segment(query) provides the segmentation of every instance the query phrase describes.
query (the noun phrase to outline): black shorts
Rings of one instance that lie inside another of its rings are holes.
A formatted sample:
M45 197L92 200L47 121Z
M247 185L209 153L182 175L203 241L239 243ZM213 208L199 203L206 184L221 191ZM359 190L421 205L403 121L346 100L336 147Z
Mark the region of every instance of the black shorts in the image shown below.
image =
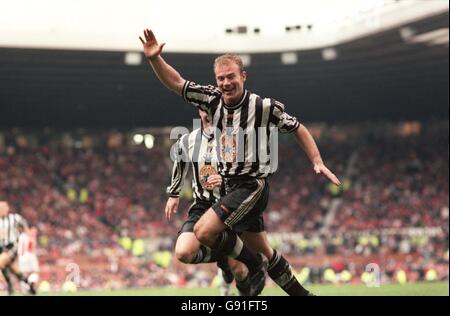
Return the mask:
M178 233L178 235L185 232L192 232L194 231L194 227L197 222L200 218L212 205L212 203L203 201L196 201L190 208L188 214L188 218L184 223Z
M238 232L248 231L251 232L260 232L264 231L264 223L262 215L267 206L269 197L269 186L266 179L262 179L246 177L237 179L225 179L225 185L226 195L220 198L212 207L221 220L232 230Z
M198 201L192 205L189 210L188 214L188 218L183 224L179 232L178 233L178 237L182 233L189 232L193 232L195 225L201 217L207 210L214 205L210 202ZM245 231L252 232L261 232L265 230L262 214L255 217L246 224L245 227L241 225L236 226L236 228L232 230L239 234Z

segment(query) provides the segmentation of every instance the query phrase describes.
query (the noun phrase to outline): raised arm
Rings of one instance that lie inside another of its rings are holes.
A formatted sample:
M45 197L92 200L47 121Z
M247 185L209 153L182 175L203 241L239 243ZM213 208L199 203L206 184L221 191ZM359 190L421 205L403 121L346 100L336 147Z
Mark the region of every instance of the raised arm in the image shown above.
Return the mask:
M340 185L341 183L339 179L325 166L322 159L318 148L312 136L308 130L304 125L300 124L298 128L296 129L294 134L297 141L305 152L312 163L316 174L321 174L328 178L330 181L336 185Z
M139 38L143 45L144 53L152 68L159 80L169 89L180 95L182 94L182 90L186 80L182 78L180 74L172 67L164 61L164 60L160 55L165 44L166 43L158 44L158 43L152 31L148 29L144 29L144 40L141 36Z

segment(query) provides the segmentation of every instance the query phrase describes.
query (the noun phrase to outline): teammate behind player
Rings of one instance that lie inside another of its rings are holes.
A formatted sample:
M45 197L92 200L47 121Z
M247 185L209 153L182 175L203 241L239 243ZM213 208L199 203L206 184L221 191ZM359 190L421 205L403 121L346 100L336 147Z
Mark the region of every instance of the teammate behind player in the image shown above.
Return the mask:
M218 174L218 164L216 142L210 128L207 113L199 109L199 114L201 118L202 127L182 136L176 143L171 154L174 163L171 184L166 190L169 196L165 210L166 218L170 220L179 207L179 195L186 176L189 164L191 165L193 177L192 185L194 201L189 210L188 217L179 232L175 248L176 257L183 263L190 264L217 262L218 267L222 270L222 277L223 281L221 289L224 295L229 295L231 282L235 279L240 295L252 295L247 269L244 264L220 254L205 245L200 244L193 231L195 225L199 219L221 196L220 192L223 178Z

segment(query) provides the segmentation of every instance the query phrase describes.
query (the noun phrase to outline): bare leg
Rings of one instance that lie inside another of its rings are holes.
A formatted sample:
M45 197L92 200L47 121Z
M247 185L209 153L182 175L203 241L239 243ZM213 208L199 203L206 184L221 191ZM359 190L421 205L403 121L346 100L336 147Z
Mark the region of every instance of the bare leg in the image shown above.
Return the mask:
M227 227L220 219L213 209L209 208L205 213L198 221L194 227L194 233L197 239L203 244L209 247L213 247L215 242L219 236Z
M228 260L228 264L234 276L237 281L240 281L244 279L248 276L248 270L246 266L242 263L236 260L229 258Z
M194 233L199 242L224 255L242 262L247 266L251 274L256 273L260 268L262 262L261 258L244 245L242 241L237 234L228 229L226 225L221 220L211 207L199 220L194 227Z
M20 272L17 259L15 259L9 266L9 270L21 281L25 283L29 286L29 290L30 294L36 294L36 291L34 287L34 283L30 282L29 281L27 277L24 274Z
M5 280L7 284L7 289L8 295L12 295L14 291L12 281L7 268L3 268L5 269L1 269L1 271Z
M199 220L194 227L194 234L201 243L208 246L213 250L221 254L235 259L245 264L249 271L250 283L252 284L251 295L258 295L262 290L264 286L266 267L266 263L261 256L251 251L233 231L230 231L211 207Z
M263 254L266 258L271 259L273 256L274 251L272 247L270 245L267 237L267 233L264 231L262 232L257 233L249 232L244 232L241 234L241 238L248 247L254 250Z
M194 232L184 232L178 237L175 248L175 254L178 260L186 264L191 263L196 255L200 248L200 243L195 236Z

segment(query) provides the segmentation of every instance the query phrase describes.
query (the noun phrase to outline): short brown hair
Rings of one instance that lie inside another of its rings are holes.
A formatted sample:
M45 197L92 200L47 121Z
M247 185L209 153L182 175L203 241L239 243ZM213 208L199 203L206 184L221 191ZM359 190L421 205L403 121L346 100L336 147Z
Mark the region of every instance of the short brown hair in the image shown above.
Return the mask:
M244 68L242 60L240 56L236 54L227 53L216 58L214 62L214 70L218 65L223 64L225 64L231 62L233 62L238 65L241 73L244 71Z

